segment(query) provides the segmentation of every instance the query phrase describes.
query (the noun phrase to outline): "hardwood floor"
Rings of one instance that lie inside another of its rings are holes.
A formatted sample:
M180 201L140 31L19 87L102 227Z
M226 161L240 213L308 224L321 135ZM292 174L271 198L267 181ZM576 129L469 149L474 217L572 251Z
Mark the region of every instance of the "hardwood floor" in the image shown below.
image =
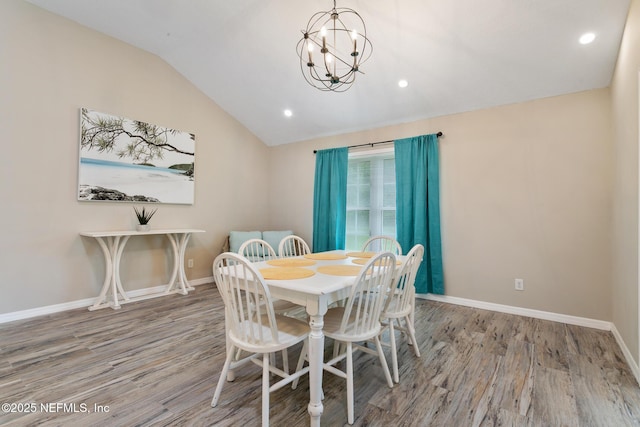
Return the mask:
M0 325L0 403L14 403L12 410L36 410L32 413L0 413L0 425L91 426L212 426L260 425L260 369L251 364L238 370L235 382L225 384L218 407L209 406L224 358L223 306L214 285L203 285L188 296L174 295L127 305L118 311L108 309L91 312L83 309ZM611 333L603 331L428 301L417 301L416 322L422 357L418 359L404 341L400 347L400 384L389 390L375 357L359 352L355 356L356 426L640 426L640 390ZM296 391L286 387L271 394L271 426L307 426L308 380L304 376ZM321 423L326 426L346 425L345 380L324 373L325 408ZM292 367L298 354L290 352Z

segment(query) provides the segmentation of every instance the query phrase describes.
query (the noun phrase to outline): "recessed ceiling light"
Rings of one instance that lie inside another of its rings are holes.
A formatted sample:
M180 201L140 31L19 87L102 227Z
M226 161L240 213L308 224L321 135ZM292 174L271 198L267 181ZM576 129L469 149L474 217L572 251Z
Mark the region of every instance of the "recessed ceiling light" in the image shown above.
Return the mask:
M399 81L398 84L399 87L404 88L408 86L408 81L403 79Z
M593 33L589 32L584 34L580 37L579 42L582 44L588 44L594 41L596 37L597 36Z
M287 117L291 117L292 115L292 111L288 109L284 110L284 115Z

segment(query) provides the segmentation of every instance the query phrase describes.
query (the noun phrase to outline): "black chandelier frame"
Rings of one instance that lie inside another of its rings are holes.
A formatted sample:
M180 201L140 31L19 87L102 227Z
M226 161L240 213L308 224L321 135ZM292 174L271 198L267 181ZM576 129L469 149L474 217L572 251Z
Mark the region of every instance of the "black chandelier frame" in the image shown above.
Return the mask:
M370 58L373 48L371 43L367 36L366 26L361 16L354 10L350 8L337 8L334 0L334 7L328 11L317 12L309 19L306 29L302 30L303 36L297 44L297 51L300 61L301 72L308 83L320 90L324 91L343 92L349 89L354 82L357 74L364 74L359 67ZM319 57L312 54L317 50L322 55L317 64L315 60ZM349 29L348 25L354 22L358 25Z

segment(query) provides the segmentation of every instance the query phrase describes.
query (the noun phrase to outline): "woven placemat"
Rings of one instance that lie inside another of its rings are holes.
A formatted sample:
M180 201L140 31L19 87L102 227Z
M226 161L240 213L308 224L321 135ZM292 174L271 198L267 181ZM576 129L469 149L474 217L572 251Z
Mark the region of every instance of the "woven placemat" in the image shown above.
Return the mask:
M329 275L340 276L357 276L363 268L356 265L329 265L327 266L321 266L317 268L317 272Z
M307 278L312 276L316 273L314 271L305 268L289 267L274 267L272 268L267 268L259 270L265 280L286 280Z
M308 259L296 258L284 258L282 259L278 259L267 261L267 264L277 267L301 267L310 266L316 264L316 261Z
M352 262L352 263L360 265L365 265L371 259L367 258L356 258L350 261ZM398 260L396 260L396 265L401 265L402 263L402 261ZM377 260L376 265L379 265L379 261L378 262Z
M339 253L323 252L318 253L304 254L304 258L315 260L337 260L346 259L347 257L346 255Z
M377 252L350 252L346 254L348 257L363 258L370 258L377 254L375 253Z

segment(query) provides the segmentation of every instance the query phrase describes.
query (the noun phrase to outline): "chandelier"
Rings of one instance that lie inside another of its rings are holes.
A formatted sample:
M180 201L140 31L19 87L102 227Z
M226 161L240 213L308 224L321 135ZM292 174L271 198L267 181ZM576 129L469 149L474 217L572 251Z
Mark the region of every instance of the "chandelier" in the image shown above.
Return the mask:
M301 39L297 45L297 52L300 59L301 71L307 82L318 89L325 91L343 92L350 88L355 81L356 73L363 73L360 69L360 65L370 57L372 52L372 45L367 37L365 23L357 12L349 8L336 8L336 1L334 0L334 8L328 11L315 13L310 19Z

